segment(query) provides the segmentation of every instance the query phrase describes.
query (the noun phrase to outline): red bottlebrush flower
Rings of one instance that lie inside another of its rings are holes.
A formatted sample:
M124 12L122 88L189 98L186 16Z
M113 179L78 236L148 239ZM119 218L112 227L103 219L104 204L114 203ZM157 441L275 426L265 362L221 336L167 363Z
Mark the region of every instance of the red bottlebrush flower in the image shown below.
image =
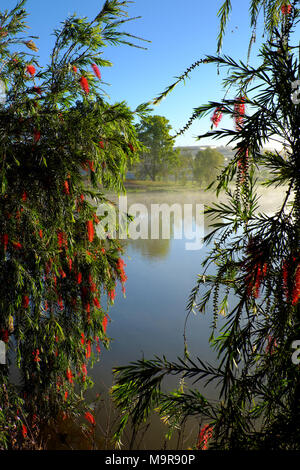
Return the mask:
M92 242L94 237L94 229L93 222L94 221L90 220L86 222L88 234L88 238L89 242Z
M71 370L70 369L69 367L66 372L66 376L68 381L70 382L68 383L73 383L73 375Z
M89 314L90 312L90 305L88 302L85 307L86 312Z
M101 306L97 297L96 296L93 300L93 302L96 307L96 308L101 309Z
M89 167L92 172L95 172L94 163L93 161L89 160L87 160L86 163L87 163Z
M45 301L44 306L44 310L47 311L48 309L48 301Z
M97 213L93 214L93 217L96 224L99 224L100 222L99 218L98 218L96 214Z
M114 301L116 294L115 289L112 289L112 290L108 292L108 295L111 300Z
M22 434L24 439L26 438L28 433L27 434L27 429L25 425L23 423L22 426Z
M87 340L86 345L86 359L89 359L91 355L91 344L90 340Z
M42 91L40 87L37 87L35 86L34 85L33 90L40 95L42 94Z
M83 332L81 334L81 340L80 341L83 346L85 343L85 336Z
M39 236L42 240L43 236L43 232L41 228L39 231Z
M64 309L63 302L61 297L60 296L57 302L59 307L61 311Z
M104 143L101 139L99 142L100 147L103 149L104 149Z
M7 250L8 242L8 234L4 234L3 236L3 240L4 250L5 251Z
M83 200L85 199L83 194L81 194L80 197L81 202L85 201Z
M40 362L41 360L39 356L40 352L39 353L39 349L35 349L37 350L33 351L33 353L32 353L34 357L34 362Z
M97 65L96 64L92 64L92 67L94 72L98 79L101 79L101 74L99 69Z
M65 180L64 184L64 188L63 190L66 195L69 195L70 193L69 184L67 180Z
M209 425L205 425L201 430L198 436L197 450L198 449L207 450L207 443L212 437L213 431L213 427Z
M34 76L36 72L36 70L34 66L32 65L27 65L26 70L31 76Z
M82 76L79 81L80 85L82 89L85 93L86 94L90 93L89 92L89 85L87 79L83 76Z
M72 269L72 259L70 258L68 258L68 261L69 271L73 270Z
M64 398L66 401L68 396L68 391L65 391Z
M97 425L96 424L95 418L94 417L92 413L88 412L86 412L85 415L86 420L93 426Z
M107 316L106 316L103 318L102 325L104 333L106 333L107 326L108 320Z
M281 7L281 11L283 15L291 14L292 10L292 5L290 4L286 5L282 5Z
M72 67L74 73L77 73L78 70L76 66L74 64Z
M0 330L1 334L1 340L6 343L8 343L9 337L9 333L8 329L2 329Z
M211 120L214 126L217 127L222 118L222 113L221 108L217 107L214 112L212 118L211 116Z
M83 375L83 379L82 377L83 382L85 382L87 373L87 369L86 364L82 364L81 368Z
M266 354L273 354L275 349L277 346L276 338L275 340L273 337L274 336L268 335L268 343L265 350Z
M130 143L129 142L128 146L132 153L133 152L135 151L135 150L132 144Z
M62 231L58 231L57 233L58 247L60 248L64 247L66 250L68 246L67 238L66 234Z
M29 297L27 295L23 295L22 304L23 308L26 308L24 309L28 308L29 304Z
M13 245L15 249L21 249L22 248L22 244L18 242L12 242Z
M298 263L298 264L295 275L295 280L293 289L292 294L292 305L296 305L297 304L300 297L300 263Z
M41 134L39 130L35 129L34 130L34 143L36 143L40 140Z
M59 338L56 334L55 336L55 340L57 344L59 342Z
M62 278L65 278L66 276L66 274L60 267L59 272Z
M25 190L22 195L22 199L25 203L27 200L27 194Z
M101 248L101 251L104 255L106 251L105 252L105 248Z
M101 351L100 345L100 341L98 335L96 338L97 343L96 350L99 355Z
M81 284L82 280L82 274L79 272L77 275L77 283L78 285Z
M245 97L241 96L237 98L234 104L234 118L235 122L236 130L240 130L243 124L245 111Z

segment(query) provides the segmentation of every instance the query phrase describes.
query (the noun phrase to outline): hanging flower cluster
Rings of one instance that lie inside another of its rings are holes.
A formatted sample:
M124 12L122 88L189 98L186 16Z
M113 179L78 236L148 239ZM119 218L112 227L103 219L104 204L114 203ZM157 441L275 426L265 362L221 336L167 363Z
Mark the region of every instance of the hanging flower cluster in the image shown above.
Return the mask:
M86 222L87 230L88 234L88 238L89 242L93 242L94 236L94 227L93 222L94 221L90 220Z
M96 64L92 64L92 67L94 72L98 79L101 79L101 74L99 69L97 65Z
M235 126L237 131L241 129L243 125L244 120L245 108L245 98L244 96L240 96L235 100L234 107L234 114Z
M297 258L294 256L289 260L284 260L282 267L283 288L287 301L291 301L292 305L296 305L298 303L300 296L300 262L296 263ZM290 277L293 272L295 273L294 276Z
M201 430L198 436L198 438L197 449L206 450L207 450L208 446L208 441L212 438L213 434L213 427L208 424L201 429Z
M291 14L292 10L292 5L290 4L286 5L282 5L281 7L281 11L283 15L286 15Z
M26 70L31 76L34 76L36 72L36 70L34 66L32 65L27 65Z
M218 127L218 125L221 120L223 115L222 110L220 107L217 107L214 112L212 118L211 116L211 120L214 126L217 127Z
M81 77L79 81L80 85L82 89L85 93L85 94L89 94L89 88L88 79L87 81L86 77L82 76Z

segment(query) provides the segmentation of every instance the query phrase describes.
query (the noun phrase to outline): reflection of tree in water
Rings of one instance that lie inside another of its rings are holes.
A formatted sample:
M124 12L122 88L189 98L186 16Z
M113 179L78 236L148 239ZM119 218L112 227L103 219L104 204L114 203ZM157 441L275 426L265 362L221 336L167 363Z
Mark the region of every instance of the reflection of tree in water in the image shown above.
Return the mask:
M143 257L148 258L155 258L159 259L166 258L170 250L170 240L166 239L153 240L149 239L149 240L138 239L136 240L127 240L126 245L131 247L135 251L139 252Z

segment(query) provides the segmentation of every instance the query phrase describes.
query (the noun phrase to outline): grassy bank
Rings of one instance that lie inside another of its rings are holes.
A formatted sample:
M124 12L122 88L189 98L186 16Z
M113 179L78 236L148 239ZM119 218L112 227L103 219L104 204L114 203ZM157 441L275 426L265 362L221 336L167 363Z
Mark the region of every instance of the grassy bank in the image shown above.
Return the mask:
M173 181L160 181L138 180L125 180L125 187L128 192L172 192L195 191L199 191L200 187L200 184L189 181L185 184L179 182L177 183Z

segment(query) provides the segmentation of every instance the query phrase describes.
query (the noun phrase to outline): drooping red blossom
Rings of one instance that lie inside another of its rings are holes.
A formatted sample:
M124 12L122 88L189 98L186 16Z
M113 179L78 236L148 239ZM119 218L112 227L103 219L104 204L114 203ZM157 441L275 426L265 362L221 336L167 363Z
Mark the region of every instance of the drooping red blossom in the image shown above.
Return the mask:
M129 142L128 146L132 153L133 152L135 151L135 150L132 144L130 143Z
M240 130L242 126L244 121L245 107L245 97L241 96L237 98L234 104L234 117L236 130Z
M101 139L99 142L100 147L103 149L104 149L104 143Z
M14 248L18 250L22 248L22 244L19 242L12 242L12 244L14 247Z
M100 341L98 336L96 336L96 339L95 337L97 343L96 350L99 355L101 351L100 345Z
M66 179L64 182L64 188L63 190L66 195L69 195L70 194L69 183Z
M86 359L89 359L91 355L91 341L89 340L87 340L86 345Z
M281 11L283 15L286 15L291 14L292 10L292 5L290 4L286 5L282 5L281 7Z
M108 295L111 300L114 301L116 295L115 288L113 289L109 291L108 290Z
M101 309L101 306L97 297L96 296L93 300L94 305L99 309Z
M92 172L95 172L94 163L93 161L89 160L86 161L86 162L88 166Z
M67 236L66 233L60 230L57 233L58 247L60 248L64 247L66 250L68 246Z
M8 343L9 337L9 333L8 329L1 329L0 332L0 336L2 341L6 343Z
M68 391L65 391L64 396L64 400L66 401L68 397Z
M101 79L101 74L99 69L97 65L96 64L92 64L92 67L94 72L98 79Z
M41 228L39 231L39 236L41 240L43 237L43 232Z
M103 318L102 325L104 333L106 333L107 326L108 322L108 318L107 315Z
M95 212L93 215L93 216L95 223L98 224L100 223L100 221Z
M28 308L29 304L29 297L27 295L23 295L22 304L23 308L26 308L24 309Z
M88 412L86 412L85 415L86 420L93 426L97 425L96 424L95 418L94 417L92 413Z
M23 424L22 425L22 434L24 439L26 438L28 433L27 430L26 426Z
M82 274L80 271L77 275L77 283L78 285L81 284L82 280Z
M297 304L300 297L300 263L298 263L298 265L296 269L294 285L292 293L292 305L296 305Z
M4 251L8 250L7 249L8 243L8 234L4 233L6 234L3 234L3 239Z
M25 190L22 195L22 199L25 203L27 200L27 194Z
M80 85L82 89L85 93L85 94L89 94L89 85L87 79L83 76L82 75L79 81Z
M42 91L40 87L35 86L34 85L33 90L40 95L42 94Z
M82 381L85 382L86 380L87 372L87 368L85 363L83 363L81 367L82 375L83 373Z
M211 116L211 120L214 126L217 127L222 118L222 114L223 115L220 107L217 107L214 112L212 118Z
M80 341L83 346L85 343L85 336L83 332L81 334L81 340Z
M70 382L68 383L73 383L73 376L72 372L70 368L68 368L66 372L66 376L68 381Z
M34 66L32 65L27 65L26 70L31 76L34 76L36 72L36 70Z
M59 307L61 311L64 309L62 297L60 295L57 302Z
M273 354L277 345L276 339L271 335L268 335L268 339L267 337L268 342L265 350L266 354Z
M41 134L39 130L35 129L34 130L34 143L36 143L40 140Z
M212 438L213 432L213 427L207 424L201 429L199 434L198 437L197 449L207 450L208 446L207 444L210 439Z
M94 238L94 229L93 222L94 221L90 220L86 222L87 227L88 237L89 242L92 242Z
M74 73L77 73L78 70L76 66L74 64L72 67Z
M37 350L33 351L33 353L32 353L34 357L34 362L40 362L41 360L41 358L39 356L40 352L39 349L35 349Z

